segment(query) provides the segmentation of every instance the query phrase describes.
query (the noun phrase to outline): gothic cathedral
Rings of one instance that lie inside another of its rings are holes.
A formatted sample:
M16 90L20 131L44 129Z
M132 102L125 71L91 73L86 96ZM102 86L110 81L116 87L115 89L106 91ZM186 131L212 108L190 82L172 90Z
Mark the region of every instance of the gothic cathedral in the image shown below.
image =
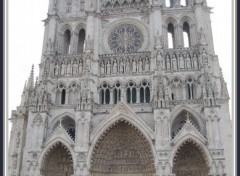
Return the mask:
M8 171L10 176L233 176L233 146L232 127L229 110L229 96L219 63L218 56L215 56L210 18L211 9L204 0L50 0L47 19L44 20L45 30L41 60L39 67L39 76L34 80L34 67L31 72L22 94L21 104L12 113L11 117L12 127L9 147L8 160L9 164Z

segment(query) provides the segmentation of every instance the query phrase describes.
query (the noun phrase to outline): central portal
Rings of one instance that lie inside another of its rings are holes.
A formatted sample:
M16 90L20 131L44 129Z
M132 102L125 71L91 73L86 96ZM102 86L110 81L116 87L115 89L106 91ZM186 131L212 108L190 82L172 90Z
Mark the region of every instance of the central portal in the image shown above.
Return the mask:
M92 157L91 174L93 176L101 176L105 175L114 176L152 176L155 174L154 161L152 150L149 143L139 130L132 125L125 121L120 121L104 133L97 143L94 149Z

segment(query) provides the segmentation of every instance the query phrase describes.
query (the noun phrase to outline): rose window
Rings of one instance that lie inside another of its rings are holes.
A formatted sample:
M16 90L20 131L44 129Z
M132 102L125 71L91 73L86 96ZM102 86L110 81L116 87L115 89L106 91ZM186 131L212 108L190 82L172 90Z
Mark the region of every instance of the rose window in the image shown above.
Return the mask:
M129 53L138 51L142 46L143 40L144 42L143 36L141 32L138 28L133 25L128 24L126 25L122 25L117 27L111 32L109 37L108 38L108 43L111 50L115 53Z

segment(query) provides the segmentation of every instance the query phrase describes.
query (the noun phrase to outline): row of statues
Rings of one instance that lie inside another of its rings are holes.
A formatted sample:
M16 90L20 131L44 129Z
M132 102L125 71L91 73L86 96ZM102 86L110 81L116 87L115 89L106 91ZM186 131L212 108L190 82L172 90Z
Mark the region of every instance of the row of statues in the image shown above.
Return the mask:
M150 60L148 57L144 58L139 57L137 58L129 58L123 59L105 60L100 61L100 69L101 75L112 75L125 74L138 73L149 72L150 70Z
M77 60L61 61L57 61L54 67L54 75L81 75L83 72L83 59L79 59L81 60Z
M199 67L199 63L198 58L196 53L192 54L194 55L192 56L191 57L189 53L185 54L187 55L181 54L178 55L174 54L170 57L170 55L166 55L165 60L165 66L166 70L177 70L194 69L198 69Z

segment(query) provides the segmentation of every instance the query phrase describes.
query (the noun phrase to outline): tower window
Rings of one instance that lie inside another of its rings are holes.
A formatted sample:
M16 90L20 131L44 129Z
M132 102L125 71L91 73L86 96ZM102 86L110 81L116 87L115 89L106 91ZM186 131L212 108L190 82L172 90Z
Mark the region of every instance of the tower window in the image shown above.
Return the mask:
M64 52L65 54L69 54L70 52L70 47L71 35L70 30L66 30L64 34Z
M181 0L180 3L182 7L186 7L187 5L187 4L186 0Z
M166 0L166 7L173 7L173 0Z
M190 28L188 23L186 22L184 22L183 27L183 35L184 43L184 47L190 47Z
M127 103L131 103L131 91L129 87L127 90Z
M172 23L169 23L168 26L168 48L174 48L175 44L174 37L174 27Z
M61 104L65 104L65 99L66 93L65 89L63 89L61 95Z
M86 30L82 29L79 31L78 40L78 53L83 53L84 46L85 36L85 31Z
M133 88L132 91L132 103L136 103L136 96L137 98L136 92L136 88Z

